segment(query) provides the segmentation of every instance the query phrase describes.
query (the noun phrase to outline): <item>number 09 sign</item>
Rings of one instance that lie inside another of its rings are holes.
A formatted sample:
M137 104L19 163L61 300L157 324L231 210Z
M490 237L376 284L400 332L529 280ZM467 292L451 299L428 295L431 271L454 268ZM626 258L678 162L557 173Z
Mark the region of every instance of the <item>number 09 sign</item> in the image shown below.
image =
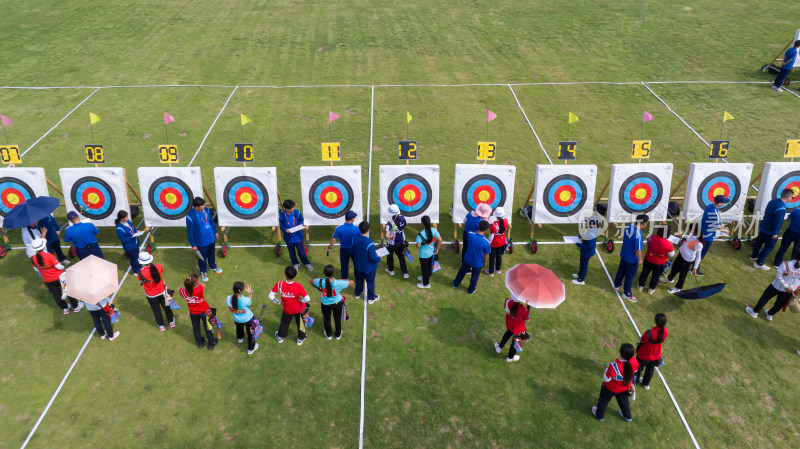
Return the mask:
M176 145L159 145L158 148L159 155L159 159L161 163L170 164L174 164L179 162L178 153L178 149Z

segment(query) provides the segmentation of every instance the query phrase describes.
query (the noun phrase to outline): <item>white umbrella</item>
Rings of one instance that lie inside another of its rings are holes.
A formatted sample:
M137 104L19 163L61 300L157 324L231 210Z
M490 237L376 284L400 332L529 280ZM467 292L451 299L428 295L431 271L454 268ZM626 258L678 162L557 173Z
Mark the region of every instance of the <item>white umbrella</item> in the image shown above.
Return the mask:
M66 282L66 289L68 296L72 297L91 304L96 304L105 298L110 296L117 290L119 282L117 265L113 263L92 255L91 255L68 268L66 272L67 277Z

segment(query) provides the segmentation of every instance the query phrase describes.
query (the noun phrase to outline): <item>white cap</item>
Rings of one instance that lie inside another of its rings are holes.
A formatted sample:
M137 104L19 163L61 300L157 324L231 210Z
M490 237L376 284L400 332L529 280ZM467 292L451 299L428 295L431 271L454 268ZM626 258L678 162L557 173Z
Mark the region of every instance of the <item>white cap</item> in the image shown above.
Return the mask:
M500 218L504 218L506 215L504 209L501 207L497 207L494 212L494 216Z
M46 240L41 238L36 238L38 239L34 239L31 243L32 248L36 251L42 251L46 249L47 244Z
M150 264L153 260L153 256L148 252L144 251L140 252L138 258L138 262L142 265L146 265Z
M400 211L399 207L395 204L391 204L388 208L388 212L391 214L395 215L400 213Z

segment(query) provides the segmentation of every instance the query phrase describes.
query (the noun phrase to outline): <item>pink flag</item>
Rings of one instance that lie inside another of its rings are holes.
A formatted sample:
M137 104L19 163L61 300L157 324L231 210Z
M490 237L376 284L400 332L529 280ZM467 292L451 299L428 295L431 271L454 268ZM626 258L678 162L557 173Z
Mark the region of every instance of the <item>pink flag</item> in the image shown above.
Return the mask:
M643 117L642 122L644 123L654 119L653 115L647 112L648 111L643 111Z
M0 122L1 122L3 127L5 127L11 124L12 123L11 119L5 116L0 114Z
M490 110L488 110L488 120L486 121L490 122L497 118L497 114L496 114Z
M169 124L169 123L174 121L175 120L172 116L165 112L164 114L164 118L165 124Z
M341 117L331 111L329 111L329 124L333 122L335 120Z

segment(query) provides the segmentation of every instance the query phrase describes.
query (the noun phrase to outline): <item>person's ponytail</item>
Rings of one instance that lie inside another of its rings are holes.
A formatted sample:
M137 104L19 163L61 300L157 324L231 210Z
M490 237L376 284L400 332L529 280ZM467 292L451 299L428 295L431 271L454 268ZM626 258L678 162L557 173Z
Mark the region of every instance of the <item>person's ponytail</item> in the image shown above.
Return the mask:
M800 249L795 249L792 254L792 259L794 262L794 268L796 269L800 268Z
M244 289L244 284L240 281L236 281L233 285L232 292L233 290L233 294L231 298L231 305L232 309L237 310L239 309L239 297Z
M43 267L44 265L44 261L41 252L38 252L34 257L36 258L36 262L38 267Z
M124 222L128 215L127 211L121 210L119 211L118 212L117 217L114 222L117 226L120 222Z
M325 296L328 297L333 297L334 295L330 278L326 278L325 283Z
M655 317L655 323L659 328L658 336L656 339L655 344L659 344L663 343L664 339L665 330L665 326L667 322L667 318L665 314L661 313L657 313Z
M514 301L513 305L510 308L510 315L512 318L516 318L517 312L519 308L519 303L515 301Z
M498 234L505 234L506 230L505 218L498 218Z
M426 236L424 243L425 245L429 245L434 239L433 233L431 228L431 224L430 217L426 215L427 216L423 216L421 220L425 230Z
M152 281L156 284L160 283L162 279L162 278L159 271L155 265L156 264L151 264L149 268L150 273Z
M620 354L621 358L627 360L624 364L623 371L623 384L628 385L633 379L634 372L632 367L631 360L635 354L635 348L629 343L623 343L620 348Z

